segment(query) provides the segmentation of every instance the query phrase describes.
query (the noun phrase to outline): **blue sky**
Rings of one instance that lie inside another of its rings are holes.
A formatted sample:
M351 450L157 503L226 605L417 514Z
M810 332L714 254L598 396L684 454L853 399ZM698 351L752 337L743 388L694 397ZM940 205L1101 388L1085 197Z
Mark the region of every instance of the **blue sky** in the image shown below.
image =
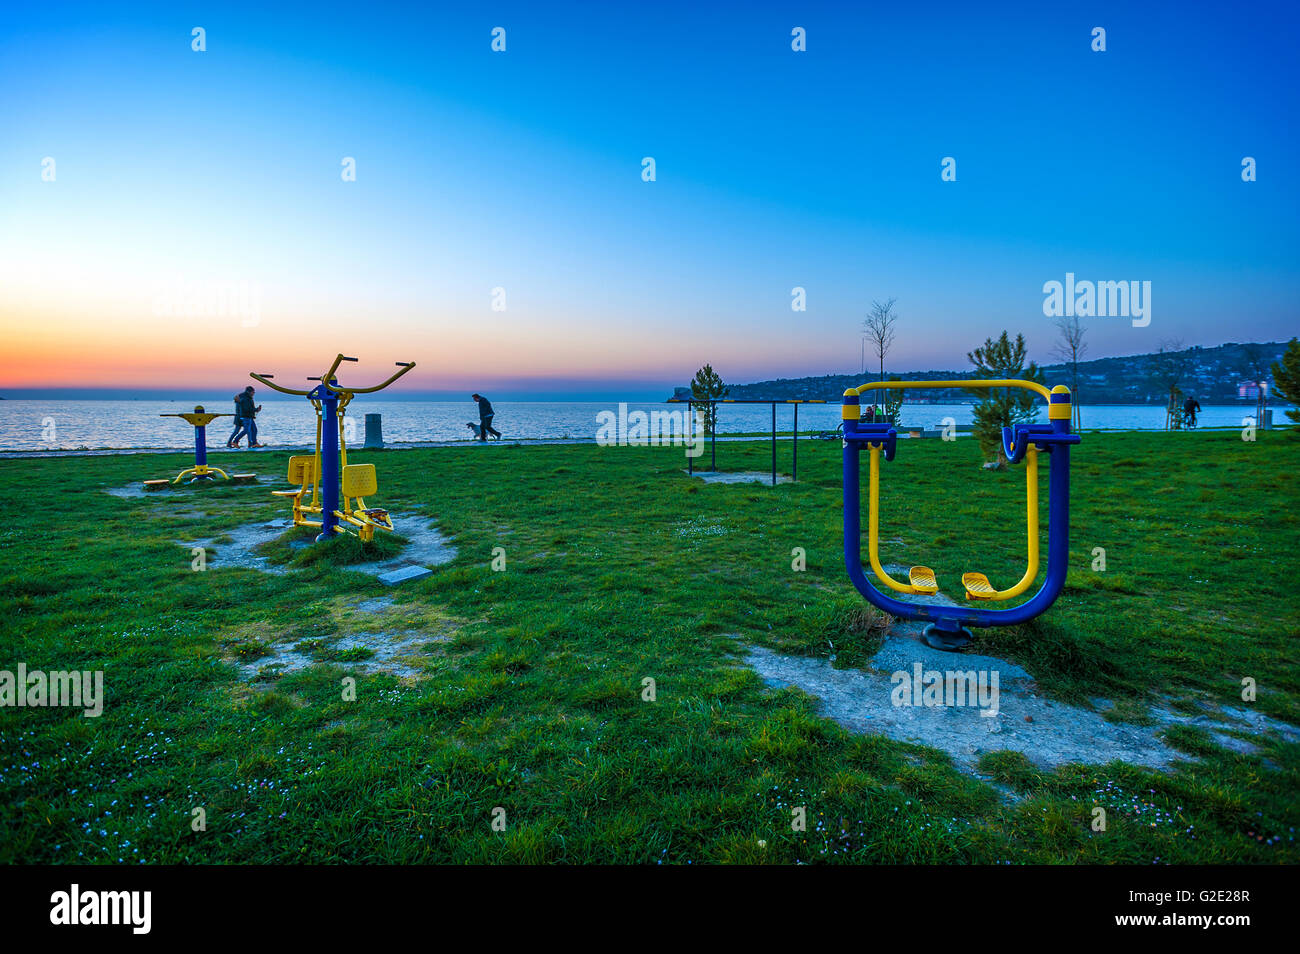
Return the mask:
M902 318L890 368L963 368L967 351L1003 328L1026 333L1032 356L1044 362L1054 334L1042 311L1042 284L1073 271L1080 279L1151 281L1152 324L1141 329L1118 317L1087 321L1091 357L1149 351L1171 337L1202 345L1296 335L1300 203L1294 178L1297 22L1295 6L1166 4L832 5L506 5L412 11L361 5L130 4L51 4L6 7L0 25L0 321L18 348L0 370L3 391L131 379L146 387L238 380L254 367L307 375L341 349L376 363L416 359L413 389L647 395L684 381L706 360L731 381L858 370L860 323L873 298L896 297ZM153 313L160 284L256 282L264 300L253 328L222 314L178 323ZM1242 157L1256 157L1259 181L1241 181ZM792 287L807 289L807 312L790 311ZM792 27L807 29L807 52L790 50ZM356 158L356 182L340 181L341 158ZM955 157L957 181L940 181L940 160ZM193 26L206 29L207 52L190 50ZM57 181L40 180L44 156L57 159ZM657 181L641 181L642 157L655 157ZM1107 29L1104 54L1089 48L1094 26ZM489 49L495 26L506 28L506 53ZM505 288L506 311L490 308L496 287Z

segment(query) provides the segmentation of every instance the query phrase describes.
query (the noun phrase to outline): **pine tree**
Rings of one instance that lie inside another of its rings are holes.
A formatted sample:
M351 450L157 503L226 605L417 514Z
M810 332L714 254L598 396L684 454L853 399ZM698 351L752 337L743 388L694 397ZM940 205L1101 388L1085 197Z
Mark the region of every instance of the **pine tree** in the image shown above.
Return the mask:
M986 460L996 462L1000 467L1006 463L1002 448L1002 427L1034 422L1038 415L1037 397L1033 392L1020 389L971 389L982 399L974 406L974 423L972 429ZM1022 334L1018 334L1013 344L1005 329L996 341L989 337L982 346L967 354L968 358L975 367L977 379L1020 379L1043 383L1043 375L1034 362L1026 364L1027 348Z
M1281 363L1273 362L1270 369L1275 385L1275 391L1291 403L1300 405L1300 341L1293 336L1282 356ZM1300 407L1285 411L1286 416L1294 422L1300 423Z
M905 398L906 390L902 388L891 388L883 390L884 411L885 419L891 423L898 424L901 410ZM898 375L890 375L888 381L902 381Z
M698 370L691 384L692 395L696 401L715 401L725 397L730 390L712 368L709 363ZM697 408L697 415L706 435L713 435L716 422L716 404L708 403Z

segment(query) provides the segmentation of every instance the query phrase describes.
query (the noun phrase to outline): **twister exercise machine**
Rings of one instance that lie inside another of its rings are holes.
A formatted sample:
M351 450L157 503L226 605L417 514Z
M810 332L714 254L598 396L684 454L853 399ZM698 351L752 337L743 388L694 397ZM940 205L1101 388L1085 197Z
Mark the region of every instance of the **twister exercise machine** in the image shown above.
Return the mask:
M177 417L185 420L194 427L195 445L195 465L184 470L170 483L179 483L187 475L192 475L189 484L214 482L213 474L219 474L225 480L232 479L224 471L207 464L206 427L213 419L235 415L206 412L202 405L197 405L192 412L159 414L164 417ZM168 481L144 481L146 489L160 489L167 485ZM235 475L236 478L246 479L253 475Z
M320 383L310 390L297 390L283 387L273 382L271 374L250 373L251 377L279 392L308 398L316 412L316 438L314 455L296 455L289 458L287 480L298 489L287 491L271 491L274 495L292 498L293 525L320 527L316 541L326 540L337 534L354 533L364 541L372 541L375 529L394 530L388 510L366 506L365 497L378 492L377 477L374 464L348 464L344 428L345 409L357 393L377 393L415 367L415 362L397 362L398 371L380 385L364 388L343 388L334 377L342 361L357 362L357 358L338 354L327 371L321 376L307 378ZM302 499L309 494L310 500L305 504ZM340 510L340 491L344 503ZM331 424L323 426L327 416ZM343 523L356 529L350 531ZM318 515L319 521L309 518Z
M847 573L859 592L876 607L901 618L929 621L922 638L935 649L954 650L970 642L972 636L966 625L981 627L1020 624L1049 609L1064 585L1068 565L1069 483L1069 448L1081 439L1070 431L1071 395L1064 385L1049 389L1031 380L989 380L919 381L869 383L843 392L843 463L844 551ZM1049 493L1048 562L1045 583L1030 600L1008 609L937 605L903 600L889 593L936 595L939 588L934 570L926 566L912 566L906 583L896 580L883 568L878 557L880 457L892 462L896 454L897 432L889 423L865 423L860 420L860 396L870 390L897 388L941 388L984 389L1013 387L1033 391L1047 400L1049 423L1003 427L1003 450L1010 463L1026 462L1028 566L1018 583L998 591L984 573L968 572L961 577L967 601L996 602L1012 599L1031 587L1039 570L1038 477L1038 452L1049 454ZM885 589L873 585L864 572L861 554L860 503L860 452L869 450L869 565Z

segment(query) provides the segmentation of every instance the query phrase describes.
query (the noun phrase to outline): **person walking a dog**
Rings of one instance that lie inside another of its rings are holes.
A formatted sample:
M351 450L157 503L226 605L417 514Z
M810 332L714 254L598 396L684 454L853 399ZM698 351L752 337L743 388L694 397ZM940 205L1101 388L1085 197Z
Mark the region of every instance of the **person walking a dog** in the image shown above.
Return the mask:
M480 422L477 428L470 424L477 438L481 441L486 441L489 433L497 439L501 438L502 434L493 428L492 423L494 416L494 410L490 401L485 397L475 392L471 398L478 403Z

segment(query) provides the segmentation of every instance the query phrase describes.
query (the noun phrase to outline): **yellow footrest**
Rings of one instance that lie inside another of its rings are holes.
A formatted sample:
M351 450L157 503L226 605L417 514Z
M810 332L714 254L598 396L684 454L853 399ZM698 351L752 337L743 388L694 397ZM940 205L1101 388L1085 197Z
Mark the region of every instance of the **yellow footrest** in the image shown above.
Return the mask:
M350 514L340 511L334 511L338 517L355 525L362 526L369 525L391 530L392 526L388 511L380 508L357 509Z
M923 566L912 566L909 571L909 582L915 592L922 594L934 594L938 591L936 575L931 568Z
M171 486L171 481L165 479L147 480L142 482L147 491L155 491L165 489Z
M997 592L983 573L969 572L962 575L962 583L966 590L967 598L974 599L992 599Z

